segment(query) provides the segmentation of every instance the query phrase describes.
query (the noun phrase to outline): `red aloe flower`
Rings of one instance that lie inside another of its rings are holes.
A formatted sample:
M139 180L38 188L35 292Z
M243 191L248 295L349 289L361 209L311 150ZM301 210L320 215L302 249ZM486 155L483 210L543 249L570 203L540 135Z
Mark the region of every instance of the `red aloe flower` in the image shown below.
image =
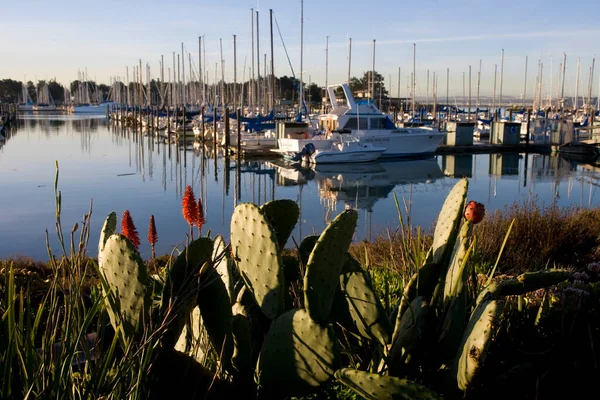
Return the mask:
M138 233L134 224L131 216L128 210L125 210L123 214L121 228L121 234L131 241L137 250L140 244L140 241Z
M157 230L156 229L154 217L155 216L151 215L149 224L148 233L148 242L151 244L152 248L152 258L155 259L155 245L158 240Z
M197 213L195 222L197 227L198 227L199 232L201 232L201 230L206 221L204 216L204 212L201 198L198 199L197 208Z
M194 194L191 186L187 185L183 198L182 203L182 212L184 217L188 223L190 227L190 236L193 240L193 226L196 220L198 212Z

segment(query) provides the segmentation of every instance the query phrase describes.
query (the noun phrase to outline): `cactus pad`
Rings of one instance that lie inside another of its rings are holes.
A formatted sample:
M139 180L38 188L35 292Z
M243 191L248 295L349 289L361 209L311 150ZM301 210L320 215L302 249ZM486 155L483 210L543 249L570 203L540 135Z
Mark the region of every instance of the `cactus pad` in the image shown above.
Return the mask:
M336 288L339 284L339 277L345 262L347 252L352 240L358 217L356 210L345 210L333 220L320 236L309 258L304 279L304 296L306 308L312 319L319 323L326 323L328 318Z
M219 274L225 286L231 302L235 301L235 292L233 278L231 275L230 267L229 263L230 259L226 244L222 236L217 235L214 240L214 248L212 257L214 266L216 270Z
M198 283L200 270L205 263L212 263L213 242L210 238L202 237L192 242L177 258L168 271L166 281L163 290L160 312L161 318L166 318L167 327L162 338L162 345L169 348L174 346L181 333L190 313L197 303Z
M496 328L495 324L502 310L503 303L496 300L487 300L478 305L471 316L463 337L456 360L455 365L456 376L459 389L465 391L470 385L478 372L481 368L485 359Z
M205 350L208 343L206 339L206 332L201 329L202 325L202 321L199 308L195 307L192 311L188 323L186 323L178 340L173 349L189 355L202 364L206 356Z
M234 368L240 373L245 373L250 374L252 371L252 353L251 330L250 324L248 319L243 313L233 314L231 325L232 323L232 329L234 349L231 361Z
M319 238L319 235L311 235L304 238L301 243L298 250L299 254L301 260L303 265L306 266L309 258Z
M457 182L448 195L444 203L439 215L434 233L432 248L432 263L441 263L446 257L449 251L453 248L457 230L463 215L468 186L468 180L464 178Z
M405 379L387 376L383 376L349 368L344 368L335 372L335 378L342 383L363 397L368 400L440 400L443 398L431 390L415 382Z
M265 203L261 206L261 210L268 220L271 226L276 234L278 243L280 249L284 248L299 218L299 207L295 201L287 199L281 199Z
M105 221L101 231L100 236L98 248L98 265L102 264L102 252L104 248L106 242L111 235L115 233L117 226L117 217L115 211L110 212Z
M410 305L409 309L406 311L400 320L397 329L397 337L392 345L391 352L390 375L399 375L406 365L410 363L413 359L420 351L424 342L426 331L427 319L429 311L429 305L427 301L424 297L417 297Z
M324 327L312 321L308 313L304 310L290 310L274 320L263 344L257 367L257 376L259 387L261 392L275 397L280 396L298 396L309 393L317 389L332 377L339 362L339 351L333 329L329 326Z
M197 298L197 302L202 318L203 324L206 329L211 343L226 369L230 366L233 349L232 326L232 312L231 303L225 285L214 267L208 266L201 278Z
M466 267L466 259L468 252L472 231L472 223L468 221L465 221L461 228L454 246L444 284L444 304L448 304L449 300L457 296L462 290L465 283L469 276L469 271Z
M428 299L431 297L438 282L442 266L439 264L429 263L421 267L418 272L414 274L404 290L396 316L394 331L392 337L392 343L395 341L398 335L398 329L400 325L400 320L414 299L418 296L422 296Z
M273 319L280 315L284 309L284 293L285 287L280 252L276 235L264 214L255 204L245 203L237 206L234 211L231 222L231 240L232 250L236 259L238 267L245 282L263 312L268 318Z
M374 339L384 346L390 342L392 330L389 320L379 299L373 288L369 277L358 262L348 253L340 278L340 286L336 292L334 302L331 311L331 318L352 332L356 332L368 339ZM341 314L341 318L336 317Z
M146 267L135 247L127 238L119 234L112 234L105 241L101 254L99 268L104 274L113 296L114 302L107 300L107 309L111 323L115 329L122 324L122 329L128 338L137 331L140 325L147 321L149 317L150 295L148 288L149 279Z
M563 269L550 269L541 271L523 273L516 278L493 282L484 289L479 295L477 301L478 304L488 299L511 295L520 295L543 288L555 285L571 278L573 273Z

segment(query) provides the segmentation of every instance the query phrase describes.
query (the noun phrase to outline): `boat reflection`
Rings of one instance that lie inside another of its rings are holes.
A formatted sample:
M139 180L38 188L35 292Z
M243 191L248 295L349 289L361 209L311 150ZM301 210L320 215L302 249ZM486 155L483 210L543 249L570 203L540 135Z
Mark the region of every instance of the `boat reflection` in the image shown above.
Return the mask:
M311 181L316 183L320 198L325 201L329 208L334 207L340 201L351 207L370 211L378 200L387 198L391 192L401 186L425 184L429 185L444 176L436 158L369 163L312 165L304 167L298 164L287 164L280 161L271 163L277 170L277 183L281 186L303 185Z

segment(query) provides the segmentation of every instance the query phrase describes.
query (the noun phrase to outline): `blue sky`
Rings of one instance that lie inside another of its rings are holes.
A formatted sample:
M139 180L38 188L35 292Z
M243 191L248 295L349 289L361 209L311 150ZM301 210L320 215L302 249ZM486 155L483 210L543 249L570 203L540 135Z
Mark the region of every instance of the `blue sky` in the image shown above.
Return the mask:
M575 91L577 57L581 60L581 77L579 93L587 92L589 70L593 57L600 65L600 29L596 26L600 18L600 9L593 0L584 0L573 3L534 0L493 2L469 0L457 2L430 0L409 3L402 1L304 0L304 80L325 84L325 41L329 35L329 83L344 81L347 75L347 38L352 37L352 76L359 76L371 68L372 40L376 40L376 69L386 77L386 85L395 96L398 86L398 67L402 67L401 94L406 97L412 68L413 43L416 43L417 96L425 96L427 91L427 70L430 71L430 96L434 70L438 75L438 97L446 97L446 68L450 69L450 95L462 96L464 72L468 81L469 64L472 68L472 94L476 92L478 64L482 59L481 94L492 94L494 64L498 64L498 89L499 93L501 49L505 51L503 86L503 95L522 96L525 77L525 56L529 58L526 97L532 97L540 58L543 64L543 94L549 95L552 56L553 93L557 92L559 67L564 51L567 55L565 94L572 95ZM223 41L226 79L233 79L233 34L237 35L238 57L238 81L242 78L244 63L250 68L250 7L260 12L261 71L265 52L269 55L269 8L273 9L296 74L300 71L300 0L258 1L223 0L210 2L202 0L142 1L135 0L86 2L67 0L0 0L2 7L3 57L0 67L0 77L31 80L55 78L64 84L77 78L77 71L87 69L89 77L107 83L110 77L124 77L127 66L149 63L154 77L159 77L159 57L164 54L166 67L172 65L172 52L180 53L182 41L197 67L198 36L204 34L210 80L214 79L215 64L219 62L219 38ZM292 75L278 34L275 28L275 71L277 75ZM593 93L597 94L600 69L597 65Z

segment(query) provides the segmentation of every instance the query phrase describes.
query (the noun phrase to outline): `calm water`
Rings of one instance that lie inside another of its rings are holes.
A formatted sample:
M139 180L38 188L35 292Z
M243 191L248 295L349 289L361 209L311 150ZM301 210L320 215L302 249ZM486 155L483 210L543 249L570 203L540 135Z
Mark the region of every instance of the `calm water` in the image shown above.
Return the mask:
M125 209L129 209L140 232L142 257L150 257L150 245L145 241L149 216L154 214L159 235L158 254L169 252L184 240L188 227L181 213L181 197L186 185L192 185L197 196L201 194L206 208L206 229L228 236L231 212L238 202L262 203L275 198L290 198L298 201L301 206L301 222L292 235L296 238L321 231L331 219L348 205L359 208L359 223L355 240L365 239L397 227L398 221L393 192L405 203L412 223L431 229L445 197L459 177L468 176L470 181L469 197L485 204L488 210L500 209L518 200L534 197L547 204L597 206L600 202L595 190L600 174L588 166L568 161L555 156L514 154L492 155L442 156L421 160L385 162L367 165L331 166L300 170L281 167L269 161L246 161L237 169L233 159L228 166L223 158L214 158L209 149L179 148L175 144L169 145L111 126L105 119L56 115L52 116L24 116L5 142L0 142L0 257L23 255L46 260L45 230L49 230L52 248L58 252L55 228L54 188L55 160L59 161L60 173L59 188L62 192L62 222L66 237L75 223L80 223L93 199L92 229L89 250L95 256L100 228L107 214L113 210L120 216Z

